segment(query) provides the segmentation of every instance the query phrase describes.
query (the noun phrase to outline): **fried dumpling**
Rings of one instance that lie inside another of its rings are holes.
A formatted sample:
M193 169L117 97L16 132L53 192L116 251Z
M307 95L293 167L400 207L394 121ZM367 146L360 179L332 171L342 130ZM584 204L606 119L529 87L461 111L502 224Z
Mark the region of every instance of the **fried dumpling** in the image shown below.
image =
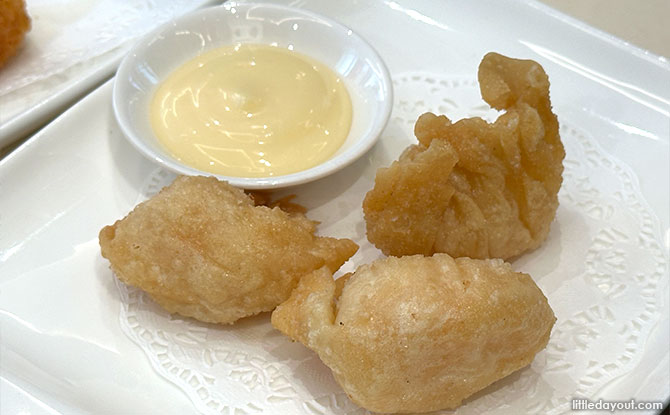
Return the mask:
M272 324L283 333L314 350L333 373L337 381L352 400L368 410L385 413L404 412L423 412L456 407L467 397L530 363L536 354L546 346L555 318L546 298L528 274L514 272L510 265L499 259L490 260L454 259L444 253L429 257L420 256L390 257L360 267L353 273L334 281L330 270L323 268L303 278L289 299L272 313Z
M16 54L23 43L26 33L30 30L31 24L31 20L27 13L25 0L0 0L0 67L2 67L12 56Z
M153 198L139 205L125 218L101 230L99 237L103 257L109 259L112 269L120 280L144 290L158 303L171 312L213 323L232 323L240 318L271 310L288 298L300 278L312 271L324 267L334 272L359 248L351 240L314 236L316 224L297 211L289 215L278 207L254 206L254 200L242 191L214 178L196 177L180 177Z
M374 188L367 194L363 204L368 240L387 254L397 256L443 252L455 257L488 258L511 258L538 247L547 237L558 206L557 196L562 180L564 149L560 139L557 119L551 109L548 78L541 66L534 61L513 59L489 52L480 64L478 76L483 99L494 108L506 111L492 124L480 118L469 118L453 123L446 117L427 113L420 116L415 125L415 135L420 143L410 146L390 167L378 169Z

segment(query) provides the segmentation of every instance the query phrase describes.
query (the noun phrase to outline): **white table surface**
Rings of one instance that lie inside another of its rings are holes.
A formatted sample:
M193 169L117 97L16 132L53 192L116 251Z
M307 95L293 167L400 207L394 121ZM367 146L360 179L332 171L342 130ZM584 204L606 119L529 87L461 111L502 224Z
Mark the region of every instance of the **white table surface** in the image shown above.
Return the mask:
M544 3L562 12L585 22L594 27L611 34L631 44L666 58L670 58L670 28L668 28L667 21L670 17L670 1L665 0L539 0Z

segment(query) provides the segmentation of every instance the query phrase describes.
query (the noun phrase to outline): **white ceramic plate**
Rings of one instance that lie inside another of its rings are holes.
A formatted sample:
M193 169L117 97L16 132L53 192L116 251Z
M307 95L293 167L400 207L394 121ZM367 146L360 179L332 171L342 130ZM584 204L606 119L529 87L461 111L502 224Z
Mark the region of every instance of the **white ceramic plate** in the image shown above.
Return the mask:
M196 175L210 175L179 161L157 139L150 124L149 109L151 100L156 89L172 72L187 61L211 49L241 43L267 44L289 49L313 58L329 67L344 81L351 99L353 115L348 137L334 155L323 163L303 171L275 177L255 178L216 176L234 185L247 189L264 189L284 187L313 181L346 167L372 147L386 124L390 115L392 102L391 80L387 69L374 49L355 32L323 16L296 8L275 5L232 3L196 11L165 24L143 38L131 49L120 65L114 84L113 100L115 113L122 130L131 143L149 159L179 174Z
M554 108L559 117L568 155L559 211L548 240L540 249L512 263L516 269L530 273L546 294L559 319L546 350L538 355L533 365L495 384L466 402L456 413L567 413L573 396L619 400L664 400L670 396L668 249L670 244L669 187L670 70L663 61L530 1L432 2L301 1L298 5L333 18L361 33L379 52L392 73L396 95L390 123L373 149L352 165L324 179L291 189L320 224L320 233L355 239L362 247L345 270L381 255L365 241L360 204L373 179L375 168L393 160L411 139L412 120L427 107L453 116L492 115L482 107L474 81L478 61L489 50L540 61L550 76ZM0 406L10 414L26 408L47 413L261 413L365 413L348 402L316 357L270 329L267 314L226 329L168 316L139 293L117 283L98 251L97 231L117 219L173 177L147 161L125 141L113 117L110 83L104 85L0 162Z

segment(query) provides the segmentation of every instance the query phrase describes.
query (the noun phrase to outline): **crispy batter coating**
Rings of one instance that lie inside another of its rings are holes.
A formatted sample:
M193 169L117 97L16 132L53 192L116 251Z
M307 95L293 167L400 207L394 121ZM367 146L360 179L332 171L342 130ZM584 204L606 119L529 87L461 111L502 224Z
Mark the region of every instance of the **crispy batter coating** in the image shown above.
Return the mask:
M359 248L350 240L314 236L316 224L300 214L290 215L280 209L254 205L254 201L242 191L211 177L180 177L153 198L139 205L125 218L101 230L99 237L103 257L107 258L118 278L126 283L143 289L158 303L169 311L207 322L232 323L240 318L271 310L288 298L299 279L313 270L325 267L334 272Z
M456 407L467 397L530 363L536 354L546 346L555 318L546 298L528 274L516 273L502 260L453 259L444 253L429 257L420 256L390 257L360 267L353 273L333 281L331 272L324 267L303 278L289 299L272 313L272 324L283 333L313 349L332 371L337 381L353 401L371 411L387 413L402 412L423 412Z
M30 28L30 19L26 12L25 4L24 0L0 0L0 66L3 66L8 59L15 54L22 42L26 33Z
M265 206L271 208L279 207L282 210L290 214L304 214L308 211L305 207L292 201L297 196L292 194L280 198L275 200L271 192L263 191L244 191L253 201L255 206Z
M557 196L562 180L564 149L559 137L557 117L551 111L548 77L541 66L534 61L513 59L489 52L480 64L478 76L483 99L494 108L506 111L492 125L479 118L464 119L452 124L447 117L426 113L419 117L414 130L420 144L411 146L388 168L378 169L374 188L367 194L363 204L368 239L386 254L396 256L445 252L455 257L490 258L507 259L536 248L546 239L558 206Z

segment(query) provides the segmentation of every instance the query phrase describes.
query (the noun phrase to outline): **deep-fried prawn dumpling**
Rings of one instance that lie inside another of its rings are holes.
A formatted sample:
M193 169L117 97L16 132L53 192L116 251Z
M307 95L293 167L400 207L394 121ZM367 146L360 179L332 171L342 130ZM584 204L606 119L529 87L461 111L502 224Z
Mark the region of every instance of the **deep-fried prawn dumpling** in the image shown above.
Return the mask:
M377 412L423 412L456 407L467 397L530 363L536 354L546 346L555 317L544 295L527 274L516 273L502 260L453 259L444 253L429 257L417 256L391 257L359 267L356 272L334 281L328 269L321 269L303 278L289 299L272 313L272 323L277 329L314 350L333 373L337 381L352 400L366 409Z
M537 247L546 239L558 205L557 196L562 180L564 149L559 136L557 119L551 110L548 78L540 65L533 61L513 59L489 52L479 66L479 79L482 97L494 108L506 111L492 125L479 118L464 119L452 124L449 118L428 113L420 116L414 128L419 144L410 147L388 168L378 169L374 187L367 195L363 203L368 239L386 254L396 256L445 252L455 257L490 258L510 258Z
M357 245L349 240L314 236L316 224L299 213L290 216L280 209L254 205L253 200L242 191L214 178L196 177L180 177L153 198L139 205L125 218L101 230L99 237L102 255L110 261L112 269L123 282L143 289L158 303L169 311L207 322L232 323L240 318L271 310L288 298L300 278L312 271L325 266L334 272L358 249Z

